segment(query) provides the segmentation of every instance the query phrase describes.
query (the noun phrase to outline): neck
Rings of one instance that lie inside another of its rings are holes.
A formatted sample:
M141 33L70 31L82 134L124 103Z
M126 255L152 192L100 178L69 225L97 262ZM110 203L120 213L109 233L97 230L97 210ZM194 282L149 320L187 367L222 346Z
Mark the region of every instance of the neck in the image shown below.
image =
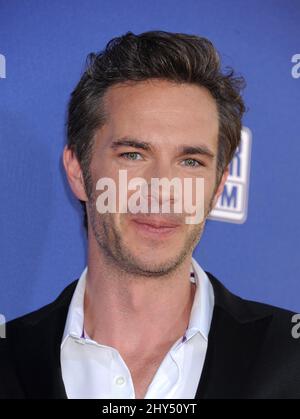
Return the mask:
M121 352L132 353L142 350L151 351L159 346L170 346L183 335L188 325L196 287L190 281L191 254L175 271L161 277L149 277L134 275L121 270L119 266L104 255L95 243L89 243L88 260L88 268L84 306L85 329L90 337L99 343L116 348Z

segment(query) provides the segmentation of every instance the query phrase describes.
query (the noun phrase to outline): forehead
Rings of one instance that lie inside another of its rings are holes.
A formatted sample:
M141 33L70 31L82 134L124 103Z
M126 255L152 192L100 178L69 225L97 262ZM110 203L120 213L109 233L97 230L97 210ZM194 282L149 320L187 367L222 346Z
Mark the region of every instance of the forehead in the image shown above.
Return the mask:
M108 142L123 136L131 136L155 143L159 143L163 140L165 144L176 145L177 142L197 145L197 141L208 142L216 150L218 133L218 112L215 100L206 88L191 84L184 83L180 84L162 80L151 79L141 82L120 83L109 88L105 95L104 103L107 119L102 131Z

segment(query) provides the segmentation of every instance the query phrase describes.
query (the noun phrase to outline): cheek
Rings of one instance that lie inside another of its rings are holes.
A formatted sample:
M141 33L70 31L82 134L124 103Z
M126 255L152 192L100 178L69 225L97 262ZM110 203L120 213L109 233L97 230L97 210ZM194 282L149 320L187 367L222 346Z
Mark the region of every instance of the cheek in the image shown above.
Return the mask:
M204 195L204 198L205 208L207 208L211 201L213 197L213 192L214 192L213 188L206 188Z
M209 207L214 194L214 186L213 182L205 178L203 178L196 187L196 181L193 185L193 188L189 189L187 194L183 197L185 206L184 208L188 209L189 208L194 210L196 207L199 214L203 210L205 215Z
M117 213L115 214L111 214L111 222L114 226L114 228L120 232L125 232L126 235L126 230L127 230L129 225L129 221L126 213Z
M215 192L216 185L216 181L215 177L210 177L206 179L205 178L204 187L205 202L206 202L210 201L213 196Z

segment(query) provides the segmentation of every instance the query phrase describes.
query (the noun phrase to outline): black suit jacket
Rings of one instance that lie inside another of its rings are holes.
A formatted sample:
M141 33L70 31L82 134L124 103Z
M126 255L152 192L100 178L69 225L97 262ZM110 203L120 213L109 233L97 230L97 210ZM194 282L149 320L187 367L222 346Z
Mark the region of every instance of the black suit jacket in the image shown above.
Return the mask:
M294 313L267 305L241 299L228 291L214 276L207 272L214 289L215 303L205 362L195 397L196 399L209 398L300 398L300 339L293 338L291 332L293 325L291 320ZM67 398L62 378L60 360L60 347L68 309L77 281L73 281L59 296L54 302L34 312L7 323L6 332L6 339L0 339L0 398Z

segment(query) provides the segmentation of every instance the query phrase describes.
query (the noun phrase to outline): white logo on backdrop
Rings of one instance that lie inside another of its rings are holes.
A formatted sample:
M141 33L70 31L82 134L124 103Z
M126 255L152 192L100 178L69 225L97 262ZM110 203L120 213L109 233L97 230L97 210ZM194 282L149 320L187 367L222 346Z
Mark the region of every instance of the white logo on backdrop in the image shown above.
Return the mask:
M247 217L250 168L251 149L252 135L250 129L246 127L243 127L241 137L241 142L234 156L230 165L230 172L222 194L219 198L215 207L211 212L208 218L210 219L236 223L244 223Z
M292 67L291 71L292 77L296 79L299 78L300 78L300 54L294 54L292 57L291 62L296 64Z
M6 60L4 55L0 54L0 78L6 78Z

